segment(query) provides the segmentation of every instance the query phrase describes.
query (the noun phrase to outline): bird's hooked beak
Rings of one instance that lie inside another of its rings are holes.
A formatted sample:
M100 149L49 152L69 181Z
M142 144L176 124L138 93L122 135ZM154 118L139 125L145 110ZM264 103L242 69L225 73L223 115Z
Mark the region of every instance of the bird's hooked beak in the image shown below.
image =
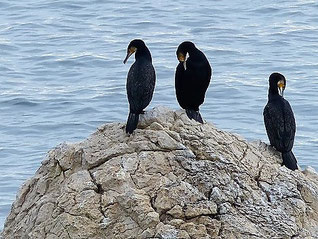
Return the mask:
M285 89L285 84L283 80L279 80L281 81L278 81L277 85L278 87L279 93L283 98L283 94Z
M130 56L137 51L137 48L135 47L131 47L127 50L127 53L126 57L123 62L125 64Z
M184 70L186 70L187 69L186 62L189 56L189 55L187 52L185 56L183 53L178 53L178 60L181 62L183 62Z

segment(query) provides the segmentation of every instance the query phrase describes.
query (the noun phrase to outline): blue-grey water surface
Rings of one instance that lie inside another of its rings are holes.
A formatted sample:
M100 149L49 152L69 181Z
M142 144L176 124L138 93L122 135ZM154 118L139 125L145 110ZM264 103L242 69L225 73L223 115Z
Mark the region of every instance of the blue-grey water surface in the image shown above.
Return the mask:
M174 73L177 62L175 51L178 44L185 40L192 40L206 54L213 68L213 78L204 104L201 108L203 118L221 128L240 134L247 139L268 141L264 128L262 112L267 100L268 76L275 71L283 73L287 79L285 94L293 108L297 123L297 128L294 152L301 167L312 166L318 169L317 153L318 139L317 135L318 91L317 83L318 67L318 2L309 0L261 1L227 0L215 1L175 1L149 1L53 0L32 0L13 1L5 0L0 2L0 190L0 231L18 189L25 180L33 175L49 149L64 141L71 142L83 140L100 125L107 122L126 121L128 106L125 91L126 76L134 57L130 58L127 65L122 64L129 41L135 38L144 39L152 54L157 74L157 83L153 100L148 109L157 105L165 105L179 110L174 91Z

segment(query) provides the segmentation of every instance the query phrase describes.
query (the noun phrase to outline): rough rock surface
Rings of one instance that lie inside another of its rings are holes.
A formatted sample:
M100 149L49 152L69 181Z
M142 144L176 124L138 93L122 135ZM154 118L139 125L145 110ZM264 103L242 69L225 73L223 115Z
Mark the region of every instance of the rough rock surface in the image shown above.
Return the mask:
M318 238L318 176L312 169L292 171L280 166L281 161L278 153L263 143L248 143L239 136L219 130L209 123L202 125L188 119L182 111L174 112L166 108L158 107L142 116L139 127L132 136L128 137L124 132L124 124L118 123L104 125L86 140L75 144L62 144L49 152L47 158L34 176L23 185L7 219L2 234L3 238L44 238L48 239L57 238L167 238L302 238Z

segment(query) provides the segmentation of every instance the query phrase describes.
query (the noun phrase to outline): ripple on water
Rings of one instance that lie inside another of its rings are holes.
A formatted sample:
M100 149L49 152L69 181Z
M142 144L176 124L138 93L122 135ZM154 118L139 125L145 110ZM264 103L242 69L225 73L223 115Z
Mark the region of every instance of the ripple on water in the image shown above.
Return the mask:
M38 105L38 103L36 103L27 99L23 98L13 98L15 99L5 100L7 101L3 101L1 102L5 105L14 105L24 107L33 107Z

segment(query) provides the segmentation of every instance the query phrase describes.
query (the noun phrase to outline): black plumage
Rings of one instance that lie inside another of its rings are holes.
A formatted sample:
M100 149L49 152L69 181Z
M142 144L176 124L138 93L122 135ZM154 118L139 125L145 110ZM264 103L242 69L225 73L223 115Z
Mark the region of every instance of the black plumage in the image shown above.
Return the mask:
M127 120L126 129L126 133L131 134L137 127L139 119L139 114L142 114L144 109L148 106L152 98L154 90L155 84L156 79L155 70L152 64L152 59L151 54L149 50L143 41L139 39L134 39L136 40L131 41L127 49L127 55L124 61L125 64L129 57L135 52L135 61L128 72L126 88L129 105L129 115Z
M263 111L264 121L268 137L271 145L275 147L278 151L282 153L283 165L292 170L297 169L297 161L292 151L296 129L296 125L294 115L291 107L288 101L283 98L283 93L286 86L286 79L282 74L278 73L272 73L269 78L269 83L268 102Z
M203 52L196 48L196 46L192 42L186 41L179 45L176 52L179 63L176 69L175 78L175 86L177 99L180 106L185 109L187 114L190 119L193 119L203 124L203 121L199 111L199 106L204 102L205 94L209 85L211 77L212 70L210 65L206 57Z

